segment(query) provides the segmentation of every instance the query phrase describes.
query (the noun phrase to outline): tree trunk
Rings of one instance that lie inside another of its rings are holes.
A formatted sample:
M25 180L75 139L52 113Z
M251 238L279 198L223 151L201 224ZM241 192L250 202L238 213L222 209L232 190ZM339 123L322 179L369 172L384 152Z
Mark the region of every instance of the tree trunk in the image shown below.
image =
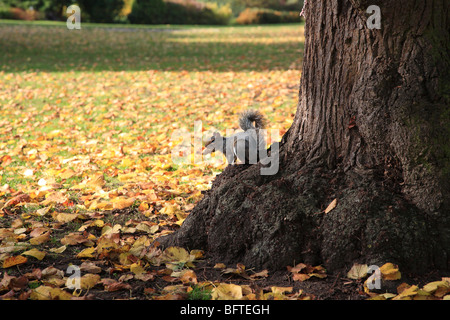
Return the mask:
M450 106L449 8L445 0L371 0L329 1L309 0L306 7L305 48L298 106L293 124L281 141L279 170L276 175L260 175L261 164L228 166L175 233L157 240L164 246L175 245L204 250L219 262L232 263L241 262L248 267L277 269L300 262L323 264L331 271L350 267L353 262L363 262L380 266L386 262L398 263L404 271L423 272L433 268L448 269L450 249ZM365 11L371 4L381 8L381 29L370 29L366 22L370 15ZM336 198L337 206L326 214L323 210Z

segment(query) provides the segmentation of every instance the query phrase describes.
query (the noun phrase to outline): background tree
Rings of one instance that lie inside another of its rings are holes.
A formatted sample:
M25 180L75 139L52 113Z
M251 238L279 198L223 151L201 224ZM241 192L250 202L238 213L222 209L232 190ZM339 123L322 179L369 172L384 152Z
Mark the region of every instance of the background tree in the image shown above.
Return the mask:
M176 245L207 250L211 258L227 263L241 262L254 267L282 268L295 262L324 263L328 269L335 270L345 267L356 261L380 265L387 261L398 263L403 270L421 272L433 268L449 269L450 241L450 147L449 8L445 0L409 1L370 0L324 1L309 1L306 7L305 48L297 111L292 126L280 142L280 171L274 176L260 176L260 165L246 166L228 166L175 233L157 240L164 246ZM366 23L369 16L366 11L370 4L381 8L381 29L369 29ZM337 206L326 214L323 210L336 198Z
M163 18L166 12L166 3L162 0L135 0L132 7L132 11L128 17L131 23L144 24L151 24L164 23Z
M82 16L87 13L91 22L104 23L110 23L115 21L113 20L117 17L124 6L124 0L98 0L94 1L88 0L77 0L76 2L79 4L82 12Z

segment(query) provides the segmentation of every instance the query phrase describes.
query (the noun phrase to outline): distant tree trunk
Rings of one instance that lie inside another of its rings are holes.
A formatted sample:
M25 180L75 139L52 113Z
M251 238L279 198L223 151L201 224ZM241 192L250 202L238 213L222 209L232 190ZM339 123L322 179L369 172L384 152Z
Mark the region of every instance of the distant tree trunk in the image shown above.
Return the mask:
M449 8L446 0L346 0L309 0L306 7L305 48L298 106L293 124L280 143L280 171L274 176L260 176L260 165L244 166L228 166L190 214L177 232L159 239L163 246L176 245L205 250L217 261L228 263L241 262L247 266L276 269L299 262L323 264L331 271L349 267L354 261L380 265L388 261L399 264L403 271L423 272L432 268L448 269L450 249L450 67ZM381 29L369 29L366 23L371 14L365 12L370 5L377 5L381 10ZM336 198L337 206L326 214L323 210Z

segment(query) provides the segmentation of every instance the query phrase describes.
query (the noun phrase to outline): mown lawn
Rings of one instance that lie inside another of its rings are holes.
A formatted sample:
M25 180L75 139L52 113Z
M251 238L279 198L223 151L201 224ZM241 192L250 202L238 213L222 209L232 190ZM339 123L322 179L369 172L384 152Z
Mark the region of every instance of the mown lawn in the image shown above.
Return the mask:
M257 294L239 286L217 289L216 279L201 279L196 274L196 263L206 254L173 247L174 252L162 252L150 245L153 239L177 229L216 174L224 168L224 163L186 162L177 165L170 158L176 142L171 136L179 129L194 133L194 121L201 121L203 130L237 128L238 113L248 108L258 108L269 119L269 129L280 129L280 137L290 126L296 108L303 41L303 25L239 27L184 27L160 26L154 28L107 25L82 25L82 30L68 30L64 23L27 23L0 21L0 282L9 274L20 283L12 290L7 278L0 285L0 297L26 299L71 298L72 294L100 298L130 297L130 289L134 298L208 298L240 292L244 295ZM67 289L67 267L72 264L81 267L81 292ZM294 290L278 293L281 297L305 298L309 296ZM51 268L59 270L56 277Z

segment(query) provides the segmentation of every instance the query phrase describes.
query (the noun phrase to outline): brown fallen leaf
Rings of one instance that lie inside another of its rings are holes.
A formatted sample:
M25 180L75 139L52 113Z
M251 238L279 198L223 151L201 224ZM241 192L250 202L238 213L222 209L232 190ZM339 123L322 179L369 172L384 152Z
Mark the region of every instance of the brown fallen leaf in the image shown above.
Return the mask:
M13 256L6 258L3 262L3 268L8 268L17 265L22 264L27 262L27 258L21 255L17 255L19 256Z
M105 281L107 282L102 281L102 283L104 286L105 291L109 292L113 292L123 290L131 290L132 288L130 284L123 282L116 281L111 279L108 279L113 281Z
M197 284L197 277L194 271L192 270L187 269L182 271L180 276L179 278L183 284ZM172 274L173 276L173 273Z
M75 245L87 242L88 240L86 236L82 234L76 232L74 233L70 233L62 238L61 240L61 244L66 245Z
M49 230L41 235L31 239L29 241L31 245L39 245L49 241L50 239L51 230Z
M85 261L80 266L80 271L90 273L99 273L103 270L101 268L94 263L93 262L89 262Z
M30 196L27 194L20 194L11 199L6 202L1 209L12 207L20 203L24 203L32 201L31 200Z
M312 277L325 278L327 277L326 271L324 267L320 266L313 266L302 263L298 263L295 267L288 267L288 272L289 270L292 274L293 280L296 281L304 281Z

